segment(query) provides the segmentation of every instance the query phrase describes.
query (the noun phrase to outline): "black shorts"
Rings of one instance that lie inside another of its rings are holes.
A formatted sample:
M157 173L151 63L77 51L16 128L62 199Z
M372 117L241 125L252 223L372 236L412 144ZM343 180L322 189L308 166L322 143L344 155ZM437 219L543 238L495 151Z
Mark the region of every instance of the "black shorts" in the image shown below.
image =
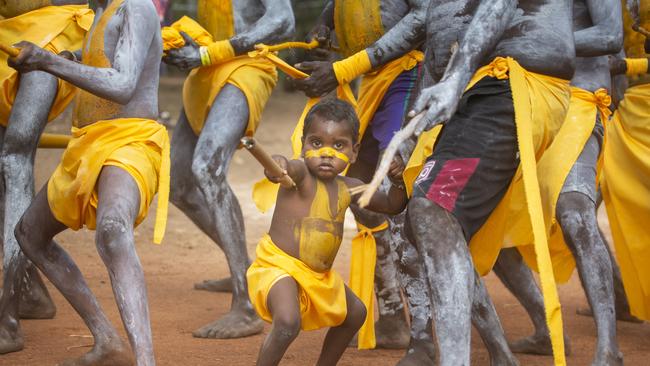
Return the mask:
M519 158L512 95L509 81L486 77L465 93L461 99L456 113L444 126L437 140L432 154L427 160L420 174L414 184L413 197L424 197L442 207L454 215L464 230L465 238L469 241L473 235L484 223L503 197L519 165Z

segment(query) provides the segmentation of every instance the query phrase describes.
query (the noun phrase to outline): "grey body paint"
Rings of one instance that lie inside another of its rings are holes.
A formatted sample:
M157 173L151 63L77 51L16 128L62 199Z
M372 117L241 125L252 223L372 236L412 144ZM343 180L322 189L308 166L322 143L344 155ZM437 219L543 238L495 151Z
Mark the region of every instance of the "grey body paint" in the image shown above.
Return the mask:
M599 231L596 217L595 192L590 196L580 192L564 191L559 195L556 213L566 242L574 255L581 280L590 304L594 310L598 339L594 365L612 365L623 364L616 340L616 333L612 262L606 245ZM623 41L621 3L616 0L599 1L591 0L577 0L573 6L573 23L577 55L591 57L577 57L575 74L571 82L574 86L593 92L600 88L611 89L608 54L614 54L620 51ZM535 326L535 334L513 343L512 348L515 352L546 354L551 353L548 331L544 318L543 300L530 271L526 269L518 254L504 252L499 258L495 271L525 307ZM583 179L594 179L591 175Z
M14 227L34 197L34 184L33 163L38 141L47 121L48 114L57 92L58 85L55 77L45 72L35 71L21 75L18 91L9 119L7 128L0 128L0 169L2 173L0 185L0 212L2 231L4 280L2 296L0 300L0 354L20 350L23 346L23 339L19 324L19 318L53 318L57 310L36 268L22 254L14 235ZM2 16L16 16L21 14L14 12L20 3L8 1L0 9ZM51 5L63 5L84 4L88 2L79 0L53 0ZM21 11L37 10L22 7Z
M575 53L571 28L571 0L536 0L524 1L500 0L489 2L440 0L431 2L427 18L426 79L439 82L423 89L413 108L412 115L426 109L427 129L447 120L455 113L459 99L474 72L497 56L511 56L530 71L557 77L569 78L573 75ZM492 362L498 364L518 364L505 345L505 339L492 305L479 281L475 281L472 261L461 228L452 214L424 198L413 198L409 204L407 218L419 252L423 257L430 290L439 354L440 365L470 365L470 319L473 320L490 351Z
M233 292L231 311L223 317L195 331L193 336L204 338L235 338L256 334L262 331L263 323L256 314L248 297L246 271L251 262L247 254L243 215L240 206L226 178L231 159L245 132L249 116L249 107L244 93L228 83L215 98L200 135L196 136L190 127L183 110L174 132L171 149L172 162L171 173L171 200L179 208L225 252L231 275L231 288ZM260 43L273 44L288 40L294 33L294 20L291 5L288 0L246 0L233 2L233 9L236 35L229 39L237 54L252 50L254 45ZM191 44L170 53L165 62L181 67L201 65L197 47Z
M97 183L98 198L96 244L100 255L108 270L119 311L135 357L131 353L105 315L84 280L77 266L68 255L52 238L66 227L54 218L49 208L46 188L41 190L16 226L15 236L23 251L61 292L80 315L93 334L95 343L92 350L78 359L68 360L64 365L133 365L133 357L137 366L155 365L144 276L134 247L133 226L139 210L140 196L138 186L128 173L118 167L103 167ZM124 0L104 30L104 52L111 63L110 67L98 68L76 63L48 53L29 43L21 43L22 53L10 64L21 72L40 70L53 74L112 103L112 108L87 115L80 112L75 116L79 127L90 124L98 120L124 117L156 119L157 113L157 97L159 62L162 52L158 19L152 3L147 0ZM111 1L95 1L91 3L96 15L91 33Z

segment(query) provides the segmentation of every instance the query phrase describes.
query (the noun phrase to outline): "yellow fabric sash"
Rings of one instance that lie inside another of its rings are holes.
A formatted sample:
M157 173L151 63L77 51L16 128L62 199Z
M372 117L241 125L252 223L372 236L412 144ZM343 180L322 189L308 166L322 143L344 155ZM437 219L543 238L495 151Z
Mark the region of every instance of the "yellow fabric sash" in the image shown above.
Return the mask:
M340 275L333 270L322 272L315 271L298 259L289 255L275 245L269 235L265 234L257 245L256 252L257 257L247 271L248 293L254 308L261 318L268 322L272 322L272 316L267 307L267 299L269 292L275 283L281 279L288 276L292 277L299 285L299 297L301 316L301 329L308 330L338 326L344 321L347 315L347 306L344 283Z
M548 247L547 236L546 218L548 204L542 205L542 195L538 178L545 175L539 174L536 159L542 156L562 124L570 96L568 81L529 72L522 67L512 58L497 57L488 65L481 68L475 73L466 90L472 88L478 81L487 76L510 80L514 106L518 144L521 160L520 166L505 196L482 227L470 240L470 249L476 269L482 276L490 271L506 239L510 239L514 245L526 245L532 242L536 261L536 267L540 269L540 277L546 312L546 318L550 331L556 365L565 365L560 306ZM426 159L432 153L435 140L442 126L421 135L404 175L406 186L410 190ZM512 236L524 236L518 242ZM561 189L562 181L558 186L557 190Z
M42 8L11 18L0 20L0 40L9 46L24 40L31 42L55 54L65 50L75 51L81 49L84 36L86 32L92 25L94 14L87 6L77 5L68 5L64 6L50 6ZM0 125L6 126L17 93L19 82L19 74L7 65L8 56L0 51ZM48 122L63 112L74 96L75 88L70 84L59 79L59 86L57 95L48 115Z
M347 57L366 48L378 40L384 33L384 29L382 24L380 4L380 0L338 0L334 2L334 28L341 53Z
M603 171L601 178L601 185L615 247L616 256L620 266L623 283L632 315L650 322L650 237L647 229L650 218L650 180L646 177L650 176L650 132L647 125L650 120L650 84L641 84L627 89L624 97L607 128L603 154L604 158Z
M375 339L374 322L374 283L376 260L376 241L373 234L388 229L388 222L386 221L381 224L373 228L369 228L357 222L358 234L352 239L352 249L349 284L350 288L360 299L366 307L367 313L365 321L358 333L358 349L374 349L376 345Z
M392 61L380 68L364 75L361 81L358 103L356 100L348 84L338 86L337 91L337 97L355 106L360 122L359 139L361 140L367 127L370 122L390 85L403 72L413 69L425 57L421 51L412 51L401 57ZM261 212L265 212L274 205L279 186L264 179L255 184L253 191L253 199L257 207ZM305 117L312 106L318 102L320 98L310 98L307 103L291 137L293 156L294 160L300 156L302 145L302 133ZM282 70L292 77L297 78L306 78L308 75L290 66L273 54L268 54L268 58Z
M645 36L640 33L633 30L632 26L634 23L626 6L626 0L622 0L624 33L624 44L625 56L633 58L638 58L647 57L644 48ZM640 26L647 30L650 30L650 1L642 0L639 3Z
M48 182L48 200L50 208L56 219L75 231L85 225L90 229L96 229L96 209L97 201L96 182L106 161L112 158L111 155L120 148L134 144L144 145L153 152L160 155L160 165L155 167L158 175L158 202L154 235L154 242L158 244L162 241L166 225L169 193L169 138L165 127L155 121L137 118L123 118L100 121L81 128L72 127L72 139L62 157L61 162ZM153 197L141 197L141 210L135 224L139 224L146 216L148 204ZM131 174L144 194L151 191L146 185L150 177L142 177L138 174ZM143 167L142 171L149 171L148 167Z
M234 25L234 19L232 5L232 0L197 0L197 13L199 24L210 33L214 41L218 41L231 38L235 34Z
M214 41L210 33L194 20L186 16L184 16L170 26L162 28L161 35L163 42L163 50L166 51L172 49L184 47L185 43L184 39L179 32L184 32L194 40L199 46L207 46Z

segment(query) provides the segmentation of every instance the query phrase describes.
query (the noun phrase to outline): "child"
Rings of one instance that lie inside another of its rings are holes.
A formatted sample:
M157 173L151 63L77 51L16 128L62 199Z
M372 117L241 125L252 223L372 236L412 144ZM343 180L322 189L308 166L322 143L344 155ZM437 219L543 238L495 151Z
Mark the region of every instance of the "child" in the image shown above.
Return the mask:
M335 365L347 346L366 318L366 308L345 284L339 275L331 269L342 239L345 212L352 201L348 189L363 184L360 180L339 175L350 164L354 163L359 149L358 139L359 121L352 106L336 98L317 103L306 116L303 131L302 160L288 160L282 156L273 156L276 161L296 183L296 189L280 188L270 230L260 241L256 250L257 258L248 270L249 295L257 312L264 320L272 322L272 329L261 347L257 365L277 365L300 329L307 330L331 327L326 337L317 365ZM393 214L400 213L408 202L403 186L400 182L392 185L388 193L378 193L374 195L368 208L375 211ZM394 163L391 170L391 178L401 182L401 169ZM280 177L272 177L265 171L269 180L277 183Z

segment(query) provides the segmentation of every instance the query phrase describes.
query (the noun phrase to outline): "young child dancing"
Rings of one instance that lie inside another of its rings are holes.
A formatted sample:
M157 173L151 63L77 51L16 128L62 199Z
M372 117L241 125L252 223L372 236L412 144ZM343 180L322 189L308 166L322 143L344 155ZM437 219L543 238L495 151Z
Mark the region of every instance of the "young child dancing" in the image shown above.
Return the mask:
M352 106L338 99L328 99L318 103L308 113L304 122L302 156L305 160L290 160L275 154L274 159L295 182L296 188L280 188L270 230L259 242L256 250L257 258L247 271L250 298L260 317L272 323L272 329L262 345L256 365L277 365L300 330L312 330L330 326L317 365L336 365L347 346L366 318L366 307L345 284L339 274L331 269L342 239L344 215L352 200L348 189L363 184L360 180L339 175L348 165L354 163L359 149L358 139L359 120ZM393 163L390 176L393 183L388 193L379 192L374 195L368 208L378 212L397 214L405 208L407 199L402 182L400 164ZM281 177L273 177L265 170L268 179L277 183Z

